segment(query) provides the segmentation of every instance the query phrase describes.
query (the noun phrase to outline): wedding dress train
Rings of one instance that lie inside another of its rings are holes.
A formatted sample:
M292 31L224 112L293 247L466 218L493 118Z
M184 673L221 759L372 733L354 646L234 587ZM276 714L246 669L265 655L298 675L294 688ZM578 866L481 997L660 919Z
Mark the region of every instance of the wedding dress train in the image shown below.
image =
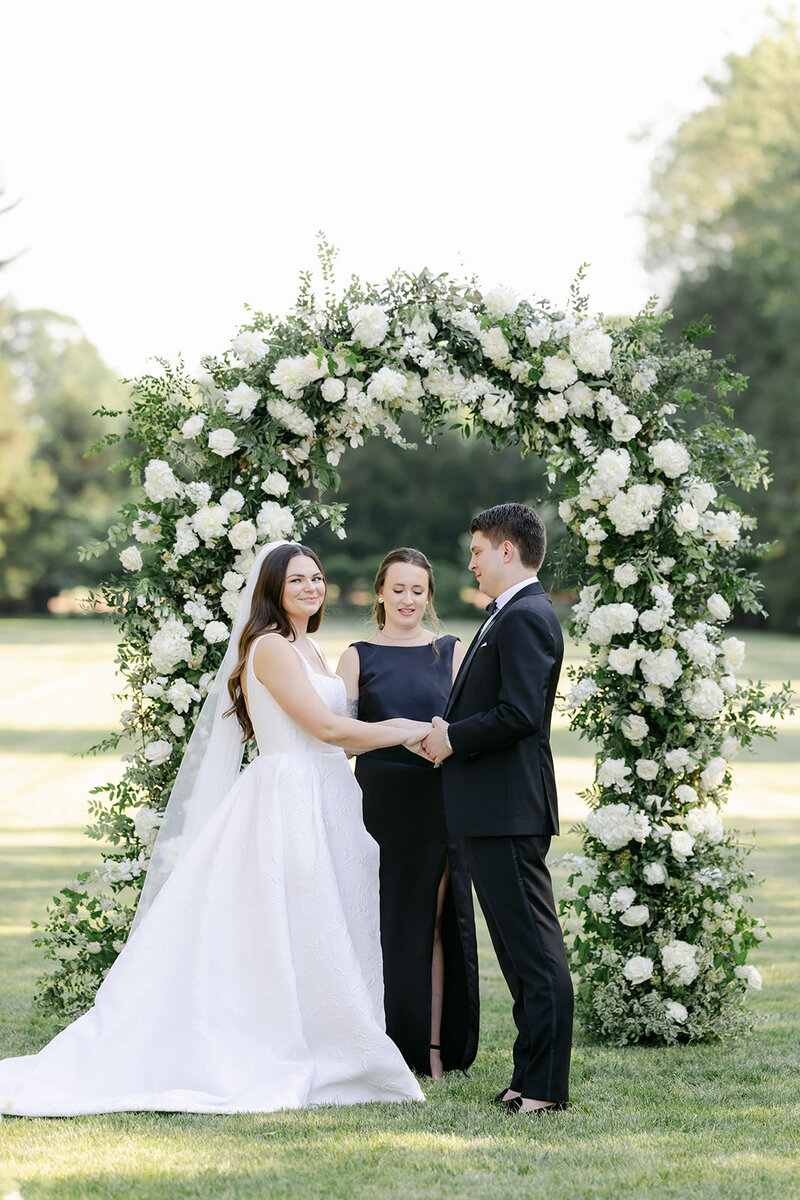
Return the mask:
M378 848L363 827L360 792L341 749L323 744L292 721L253 674L252 648L247 668L249 706L259 750L183 856L100 987L93 1008L54 1038L39 1054L0 1062L0 1113L53 1116L131 1110L208 1112L269 1111L303 1106L424 1099L421 1089L384 1029L378 893ZM337 676L317 674L300 655L313 688L334 712L345 713L345 686Z

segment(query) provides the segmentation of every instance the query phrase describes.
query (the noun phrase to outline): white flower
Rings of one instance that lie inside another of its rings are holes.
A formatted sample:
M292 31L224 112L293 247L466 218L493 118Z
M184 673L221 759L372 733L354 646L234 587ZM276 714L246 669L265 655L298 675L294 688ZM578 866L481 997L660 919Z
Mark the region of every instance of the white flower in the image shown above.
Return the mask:
M618 532L624 536L628 536L636 532L647 530L653 522L663 497L663 489L661 485L634 484L627 491L618 493L610 502L607 509L608 515Z
M650 919L649 907L646 905L636 905L629 908L620 914L620 921L623 925L633 928L646 924Z
M244 576L234 571L227 571L223 577L221 582L223 590L236 590L242 587L244 580Z
M631 769L622 758L616 759L610 758L605 760L599 765L597 776L599 783L608 786L616 786L621 783L627 782L627 778L631 773Z
M580 524L579 531L582 537L596 549L598 545L608 537L608 533L604 530L596 517L592 517Z
M225 393L226 399L225 410L226 414L238 416L243 420L249 420L260 398L259 393L253 388L242 381L231 391Z
M179 661L188 661L192 651L191 643L187 635L189 631L185 623L174 617L169 617L151 638L149 648L151 660L156 673L170 675Z
M579 417L593 415L595 395L591 388L580 379L563 393L569 402L569 410L572 415Z
M587 624L587 640L596 645L607 645L616 634L633 632L638 615L636 609L628 603L603 605L594 609L589 616Z
M620 731L632 744L637 746L641 744L649 732L649 727L647 723L641 716L634 714L627 714L622 720L620 724Z
M205 506L197 509L192 518L192 527L208 546L225 533L230 514L228 509L221 505Z
M578 371L573 361L565 351L560 351L558 354L544 358L544 369L539 381L539 386L544 390L561 391L578 381Z
M389 403L402 397L407 386L407 377L400 372L384 366L372 375L366 390L369 398L375 402L382 403Z
M258 539L258 534L254 524L251 520L237 522L228 532L228 539L233 548L237 550L246 550L253 546Z
M679 772L696 766L696 760L683 746L669 751L665 755L665 762L668 768L674 772Z
M603 500L616 495L627 481L630 473L631 462L630 453L626 449L622 448L618 450L606 449L600 454L597 459L587 485L587 492L593 499Z
M695 960L697 947L680 940L674 940L661 948L661 955L666 975L676 975L676 981L683 986L690 984L699 975L699 967Z
M657 885L665 883L667 878L667 874L665 869L661 863L647 863L643 869L643 874L647 883L651 885Z
M700 515L694 505L687 501L683 501L676 508L673 515L673 524L677 533L681 535L693 532L698 529L700 521Z
M177 678L170 685L165 694L165 698L178 713L186 713L193 702L198 702L201 698L199 691L183 678Z
M144 756L151 765L157 766L165 762L170 756L172 749L172 743L165 740L155 740L146 744L144 750Z
M763 982L761 975L755 967L748 964L736 966L734 973L736 977L745 981L748 988L759 990L762 988Z
M274 541L286 538L292 533L295 523L294 516L291 509L274 501L266 501L261 506L256 518L259 535L268 541Z
M719 593L713 593L706 602L706 606L711 616L716 620L727 621L731 614L730 607L725 599Z
M717 716L724 706L725 697L722 690L712 679L704 678L685 690L683 694L684 703L691 714L702 719L711 720Z
M202 628L212 619L213 615L210 608L201 600L190 600L184 606L184 612L192 621L196 627Z
M628 886L624 886L615 890L609 898L609 906L612 912L619 913L623 912L632 906L637 894L634 889Z
M315 434L315 425L313 420L294 405L285 400L273 396L267 402L267 408L270 415L299 437L312 438Z
M712 758L701 772L700 779L702 786L705 791L712 791L718 788L722 783L727 767L727 762L725 756L716 756Z
M566 416L568 409L567 401L561 393L548 393L547 397L541 397L536 403L536 412L545 422L558 422Z
M641 421L632 413L626 412L619 415L612 422L611 429L611 433L615 440L619 442L624 442L629 441L642 429Z
M173 714L168 720L168 725L172 733L177 737L183 736L185 729L185 721L183 717L177 714Z
M682 1004L675 1001L671 1001L666 1004L665 1009L665 1014L667 1018L678 1024L682 1024L688 1019L688 1009Z
M239 359L247 364L251 365L267 355L269 348L266 342L256 333L252 331L243 331L232 340L232 348Z
M531 326L526 327L525 334L530 346L535 349L550 338L553 332L553 328L552 323L548 320L535 321Z
M341 379L331 378L326 378L321 385L321 393L324 400L328 403L333 404L341 401L345 393L345 384Z
M627 409L618 396L613 393L607 388L602 388L597 392L596 400L599 415L601 413L608 420L614 420L627 412Z
M154 544L161 540L162 534L162 529L157 513L139 510L136 520L132 523L131 531L136 540L143 544Z
M672 833L670 837L670 847L673 855L679 863L685 863L689 857L693 855L694 840L688 832L681 830L677 830Z
M348 311L348 317L353 328L354 339L365 349L375 348L382 343L389 330L389 320L384 310L380 306L372 304L362 304Z
M198 507L208 504L211 498L212 490L209 484L205 482L191 482L185 486L185 495Z
M185 421L181 428L181 433L184 438L191 439L195 439L201 432L207 418L205 414L199 413L192 416Z
M144 489L150 500L157 503L180 495L181 485L174 475L169 465L163 460L154 459L150 461L145 470Z
M574 510L571 501L567 500L563 500L559 502L557 511L560 518L567 525L571 522L574 516Z
M241 601L241 594L237 591L224 591L220 597L220 606L227 616L232 620L236 617Z
M124 570L137 571L142 568L143 562L141 553L137 546L130 546L121 551L119 557Z
M740 529L741 519L739 515L733 512L718 512L714 514L703 513L701 519L701 523L703 530L710 539L716 542L723 548L729 548L736 544L740 537Z
M220 504L229 512L237 512L241 510L245 503L245 497L237 489L231 488L226 491L220 498Z
M654 780L657 776L659 772L658 762L654 760L642 758L637 760L635 766L635 770L638 777L644 780L649 781Z
M623 974L628 981L634 984L639 984L645 982L651 978L653 974L653 961L649 958L637 955L630 958L625 964L623 968Z
M695 789L689 785L683 784L675 788L675 798L682 804L698 804L698 795Z
M477 316L469 309L461 309L452 313L450 318L453 325L458 328L466 331L477 337L480 330L480 322Z
M498 366L502 366L510 362L511 357L510 348L501 328L497 325L478 332L477 339L481 346L485 357Z
M210 450L221 457L225 457L230 455L234 452L238 445L238 441L235 434L230 429L224 428L219 428L208 434L208 445Z
M710 844L718 844L724 836L724 830L721 815L712 807L696 808L689 811L686 816L687 830L693 838L705 837Z
M489 315L499 318L513 314L519 305L519 299L513 291L500 285L498 285L483 294L483 303L486 311Z
M586 903L589 910L597 915L606 915L608 911L608 901L604 895L597 893L592 893L587 898Z
M665 704L665 698L661 689L657 686L648 684L642 691L643 700L655 708L663 708Z
M598 377L604 375L611 367L612 338L598 327L585 325L577 327L570 335L569 342L570 355L580 371Z
M608 666L620 675L631 676L643 652L641 646L635 642L626 647L617 647L609 651Z
M689 489L689 498L699 513L703 513L708 507L712 503L716 500L717 494L717 490L715 486L709 482L697 479L691 479L688 481Z
M728 763L740 753L742 747L740 741L734 737L729 736L724 738L720 748L720 754Z
M509 428L515 424L517 412L512 395L506 391L499 390L485 395L481 407L481 415L484 420L501 428Z
M152 849L163 815L148 805L142 805L133 811L131 815L137 839L148 849Z
M626 563L616 567L614 570L614 579L617 584L624 588L635 585L639 578L639 574L636 568L631 564Z
M215 644L226 640L229 636L229 630L225 624L219 621L211 621L205 628L203 635L206 641L210 644Z
M598 686L594 680L586 676L575 683L565 702L565 708L570 709L581 707L585 702L588 699L597 692Z
M642 842L646 840L651 828L649 818L629 805L621 803L602 806L590 812L587 819L587 829L590 835L603 843L608 850L620 849L632 840Z
M641 393L650 391L657 380L657 372L651 367L644 367L634 375L631 381L632 390Z
M647 683L662 688L671 688L683 672L675 649L670 647L657 651L648 651L643 654L641 662L642 673Z
M654 443L650 448L648 453L655 469L660 471L669 478L676 478L685 473L689 468L691 461L690 455L685 446L671 438L666 438Z
M746 649L746 645L742 640L735 637L730 637L722 641L720 645L720 650L723 656L725 669L728 671L734 671L742 666L745 657Z
M283 496L289 491L289 483L287 478L281 473L277 471L270 471L262 483L261 488L266 494L276 496Z
M287 399L294 400L300 399L304 389L310 381L305 356L285 357L277 362L270 375L270 383L280 391Z

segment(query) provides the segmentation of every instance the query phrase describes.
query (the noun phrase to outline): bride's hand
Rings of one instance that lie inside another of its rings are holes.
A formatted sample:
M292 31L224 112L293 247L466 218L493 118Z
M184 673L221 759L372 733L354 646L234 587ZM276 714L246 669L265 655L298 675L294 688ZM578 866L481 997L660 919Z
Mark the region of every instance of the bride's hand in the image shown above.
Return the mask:
M401 742L405 747L413 751L420 752L421 742L432 732L432 726L430 722L418 721L405 718L393 718L389 723L397 728L403 735Z

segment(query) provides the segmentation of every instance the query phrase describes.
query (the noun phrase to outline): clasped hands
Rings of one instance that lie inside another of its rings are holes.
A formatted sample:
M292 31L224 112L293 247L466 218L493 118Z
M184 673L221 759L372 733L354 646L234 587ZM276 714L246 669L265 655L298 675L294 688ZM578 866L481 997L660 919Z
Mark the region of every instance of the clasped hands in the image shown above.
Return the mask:
M444 740L449 726L441 717L435 716L430 723L402 719L394 722L401 725L406 733L403 743L408 749L438 766L453 753Z

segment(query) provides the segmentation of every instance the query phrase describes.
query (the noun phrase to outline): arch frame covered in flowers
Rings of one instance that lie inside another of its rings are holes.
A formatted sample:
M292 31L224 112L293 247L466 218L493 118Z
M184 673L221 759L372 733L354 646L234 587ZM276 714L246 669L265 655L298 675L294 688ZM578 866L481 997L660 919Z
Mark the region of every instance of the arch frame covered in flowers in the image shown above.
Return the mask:
M84 1010L124 942L163 809L192 723L221 655L243 582L259 543L283 537L301 538L325 521L344 537L344 508L334 500L343 449L380 435L405 446L397 417L413 410L429 440L447 423L486 439L494 449L513 444L543 458L566 532L559 570L581 591L571 616L572 635L588 644L588 656L572 671L567 701L572 726L595 742L597 758L582 856L567 856L570 875L561 905L582 1020L588 1031L617 1042L695 1040L734 1031L748 1024L743 995L762 981L747 956L766 933L750 906L751 876L743 848L719 817L732 782L730 762L789 703L785 691L768 697L761 686L736 680L745 645L724 631L734 606L756 611L758 583L740 568L753 526L728 493L767 483L765 460L750 437L729 425L725 396L744 381L698 346L702 325L671 341L653 303L632 320L608 322L592 315L577 283L565 311L444 275L399 273L379 288L353 282L341 297L331 294L332 254L323 247L324 300L315 297L309 275L288 318L254 315L221 356L204 360L202 379L167 364L133 384L129 436L141 451L126 463L142 499L125 507L105 543L120 547L121 573L102 589L120 630L119 660L128 705L121 730L97 749L109 750L126 737L131 745L123 778L95 790L91 836L104 841L104 866L68 883L50 909L38 942L57 967L40 982L39 1004L65 1020ZM476 496L476 508L499 498Z

